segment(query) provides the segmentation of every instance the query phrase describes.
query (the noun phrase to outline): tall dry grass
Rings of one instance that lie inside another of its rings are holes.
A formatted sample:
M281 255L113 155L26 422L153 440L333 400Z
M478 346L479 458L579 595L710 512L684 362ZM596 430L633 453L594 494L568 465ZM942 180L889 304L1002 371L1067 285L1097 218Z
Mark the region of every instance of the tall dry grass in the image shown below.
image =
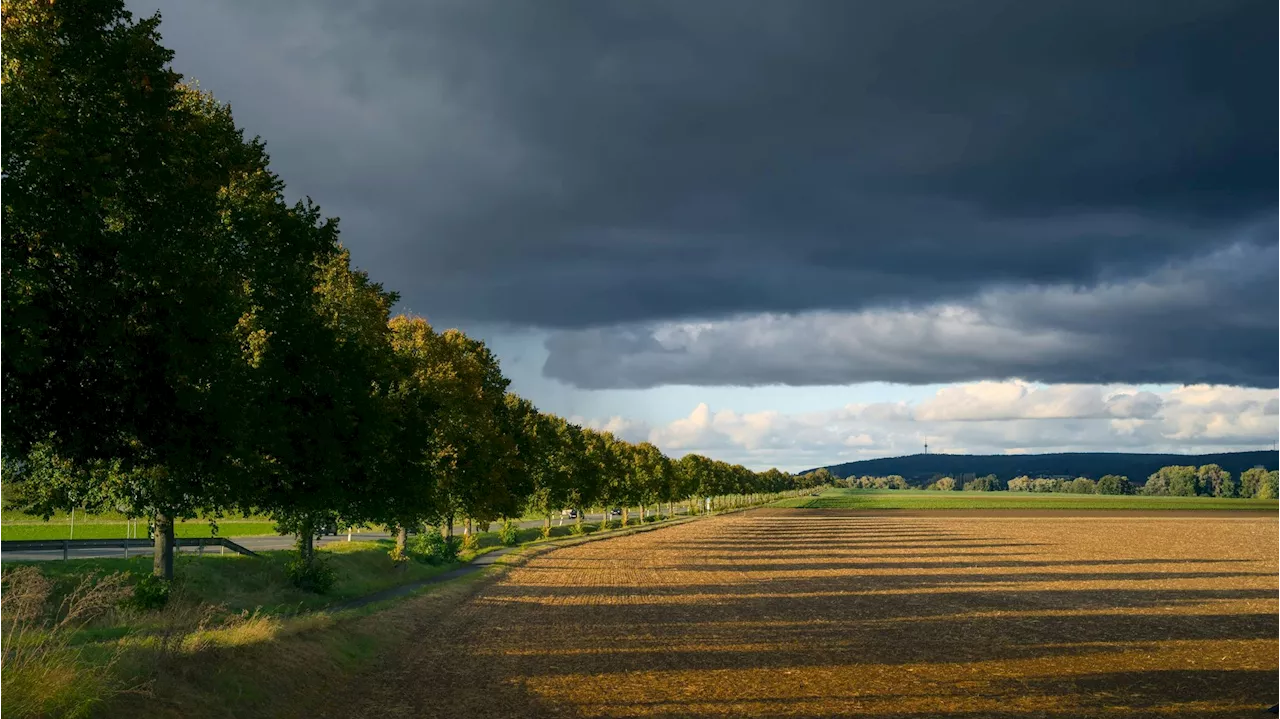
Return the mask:
M75 633L96 619L113 611L133 594L125 574L87 575L60 599L55 594L55 584L33 566L10 568L3 573L0 598L0 712L9 717L84 717L121 689L111 668L118 657L118 648L93 645L99 656L86 656L87 647L73 643Z

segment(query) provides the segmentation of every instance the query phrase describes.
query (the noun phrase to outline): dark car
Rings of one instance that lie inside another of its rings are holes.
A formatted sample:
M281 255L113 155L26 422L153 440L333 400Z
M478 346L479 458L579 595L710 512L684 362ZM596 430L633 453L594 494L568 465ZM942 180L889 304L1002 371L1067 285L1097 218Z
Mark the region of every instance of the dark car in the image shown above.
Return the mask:
M621 516L621 509L616 507L609 510L609 516Z

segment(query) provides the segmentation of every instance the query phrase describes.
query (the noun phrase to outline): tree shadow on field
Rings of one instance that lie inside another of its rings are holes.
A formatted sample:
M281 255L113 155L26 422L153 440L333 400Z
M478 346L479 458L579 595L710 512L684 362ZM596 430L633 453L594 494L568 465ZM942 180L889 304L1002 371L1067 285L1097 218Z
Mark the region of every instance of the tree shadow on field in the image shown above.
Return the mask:
M813 699L828 706L850 706L850 710L841 714L868 719L919 719L924 716L943 716L953 719L1073 719L1080 717L1122 717L1126 719L1247 719L1274 716L1264 711L1266 706L1242 698L1256 693L1256 687L1275 683L1275 672L1253 671L1180 670L1147 672L1106 672L1039 681L1015 680L1001 688L1012 694L1046 699L1047 708L1030 712L1007 708L965 710L958 700L956 707L930 710L864 710L856 707L868 703L864 694L824 691ZM757 719L825 719L835 715L832 710L796 712L797 706L810 703L791 700L761 700L682 703L657 699L628 703L636 715L654 719L679 719L691 716L690 707L700 705L711 711L698 712L720 716L750 716ZM938 698L929 694L911 695L904 692L902 699L928 705ZM1068 706L1056 709L1051 706L1058 698L1070 696L1075 700Z
M905 520L902 531L882 520L861 525L815 526L816 531L745 532L724 522L723 538L690 524L641 542L589 544L536 559L482 593L471 606L477 629L464 640L471 666L485 666L489 681L523 693L503 700L564 716L920 717L1248 716L1275 701L1277 656L1276 575L1268 560L1213 555L1063 559L1070 545L949 531ZM1052 558L1039 559L1025 547L1052 546Z

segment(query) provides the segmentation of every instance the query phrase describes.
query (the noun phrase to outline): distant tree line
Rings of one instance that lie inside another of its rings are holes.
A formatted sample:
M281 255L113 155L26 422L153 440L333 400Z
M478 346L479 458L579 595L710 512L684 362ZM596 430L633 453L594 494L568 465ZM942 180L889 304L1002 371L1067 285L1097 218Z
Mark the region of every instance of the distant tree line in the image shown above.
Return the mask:
M1145 484L1135 486L1126 476L1109 474L1095 480L1083 477L1073 479L1018 477L1005 481L992 474L961 482L952 477L941 477L927 486L928 490L947 491L996 491L1114 495L1133 494L1152 496L1212 496L1216 497L1274 499L1280 484L1278 471L1257 467L1244 471L1238 482L1217 464L1199 466L1170 466L1162 468L1148 477ZM865 489L868 484L864 479L869 479L876 489L888 481L877 482L872 478L859 478L858 486Z
M860 461L827 466L828 472L837 477L881 476L900 475L912 486L924 487L942 477L951 477L960 484L987 474L994 474L1008 481L1020 476L1036 478L1062 478L1069 481L1079 476L1096 480L1107 474L1127 476L1136 484L1165 466L1217 464L1237 477L1253 467L1280 468L1276 450L1192 455L1128 453L1066 453L999 455L955 455L931 453Z
M284 532L297 533L302 575L315 563L313 538L322 526L380 524L396 528L400 554L409 528L499 520L562 510L616 505L648 508L707 496L792 493L815 482L775 470L756 472L695 454L673 461L650 443L633 444L540 411L510 391L496 359L483 343L456 330L441 331L422 317L391 314L399 297L356 269L339 239L338 224L309 200L289 204L260 139L246 140L225 105L181 82L158 35L159 16L135 21L119 0L21 1L6 3L3 33L3 447L6 502L34 514L79 507L150 517L156 526L156 574L171 577L175 520L237 513L269 515Z

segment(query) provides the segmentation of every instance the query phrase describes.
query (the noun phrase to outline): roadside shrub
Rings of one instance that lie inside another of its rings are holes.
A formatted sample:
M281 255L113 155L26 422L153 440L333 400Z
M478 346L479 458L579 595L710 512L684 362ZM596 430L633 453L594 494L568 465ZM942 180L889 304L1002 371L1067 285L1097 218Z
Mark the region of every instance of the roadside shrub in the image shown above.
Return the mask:
M430 527L416 534L409 543L409 551L420 559L431 561L443 555L443 548L445 541L442 533L436 527Z
M570 532L573 535L583 535L587 533L586 526L579 522L571 525Z
M552 535L552 528L550 524L547 524L541 527L541 539L549 539Z
M952 491L957 488L955 479L950 477L943 477L938 480L929 486L929 489L941 491Z
M399 547L395 546L389 551L389 557L396 566L403 566L411 557Z
M478 534L472 533L464 534L460 541L461 541L461 549L468 551L472 551L478 548L479 539L478 538Z
M316 557L309 562L301 558L293 558L286 566L286 573L291 583L300 589L323 595L328 592L336 581L336 571L328 562Z
M519 528L515 521L505 520L502 524L498 533L499 539L504 546L513 546L518 543L519 535Z
M437 527L430 527L425 531L415 536L410 549L418 558L433 564L441 564L457 562L462 541L455 537L446 539Z
M133 593L129 603L136 608L145 611L153 611L164 607L170 598L171 583L153 574L149 574L141 578L133 587Z

